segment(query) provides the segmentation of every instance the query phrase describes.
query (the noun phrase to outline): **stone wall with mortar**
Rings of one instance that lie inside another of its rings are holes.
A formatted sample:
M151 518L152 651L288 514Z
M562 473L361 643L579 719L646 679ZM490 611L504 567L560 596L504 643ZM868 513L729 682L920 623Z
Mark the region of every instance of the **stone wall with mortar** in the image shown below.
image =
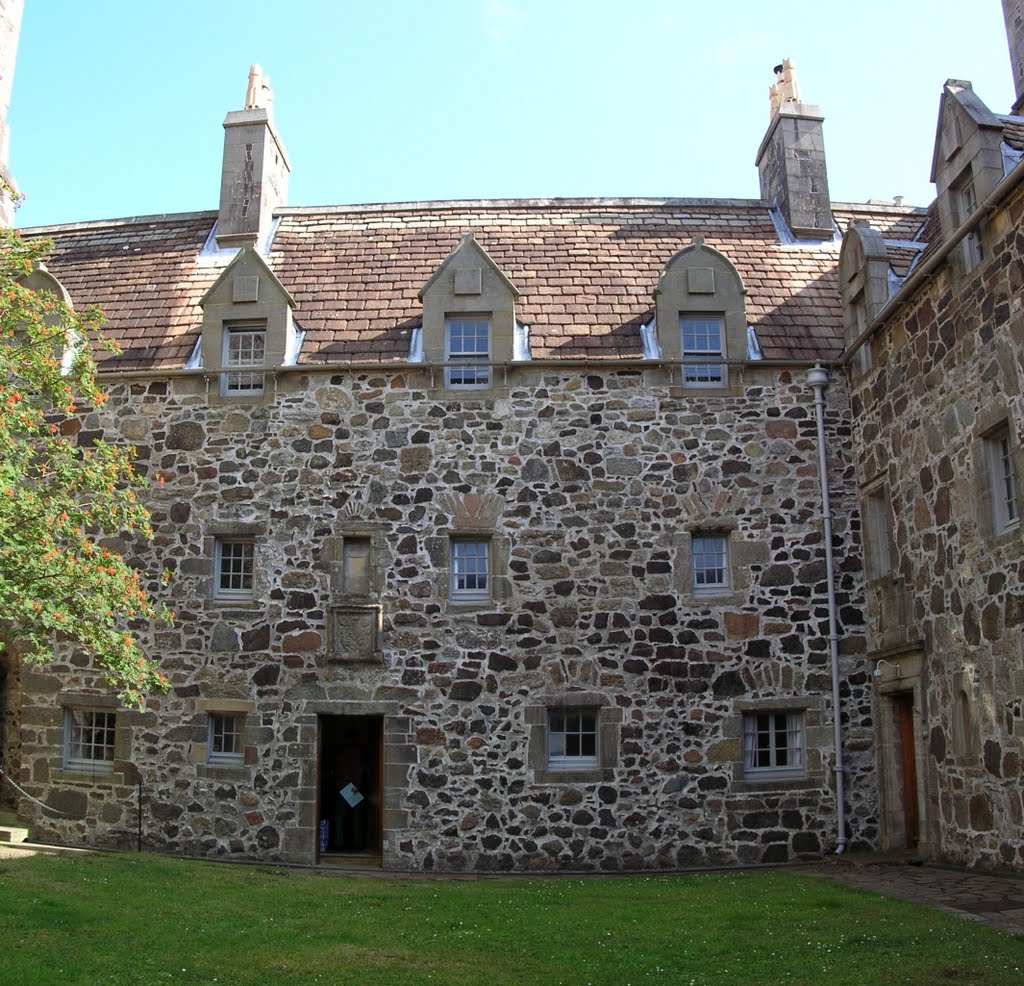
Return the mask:
M1024 199L1019 193L989 221L985 234L985 261L965 275L957 251L887 324L878 340L876 366L854 388L855 439L861 483L887 485L894 520L892 574L869 585L870 642L873 653L909 670L917 691L920 801L923 811L922 839L928 855L968 865L1024 866L1024 744L1024 587L1024 549L1019 525L997 536L992 527L991 492L983 444L989 429L1008 423L1014 450L1018 499L1022 474L1020 445L1024 420L1024 238L1020 230ZM879 722L886 714L883 697L877 696ZM886 679L895 677L891 667L882 666Z
M624 870L814 858L834 847L836 838L826 584L813 397L802 370L748 367L732 394L710 395L669 387L658 369L525 367L514 371L505 390L485 399L428 390L401 373L292 372L267 402L211 405L190 379L114 381L108 407L83 419L81 439L118 435L138 445L140 468L160 483L148 495L157 537L152 544L123 546L149 572L171 567L176 626L146 632L172 688L141 713L119 713L114 773L87 777L61 769L61 708L101 695L95 676L72 654L24 678L22 781L30 792L74 817L34 819L36 835L77 844L135 845L137 780L143 780L143 843L162 852L315 861L318 715L355 714L384 716L383 865L410 870ZM827 426L834 511L851 845L867 848L877 837L870 688L864 665L863 593L848 394L841 379L828 388ZM373 533L380 639L353 661L332 627L338 535L351 525ZM805 710L808 777L778 783L742 778L741 713L756 708ZM577 703L601 709L602 767L592 776L561 778L544 769L542 710ZM448 601L447 539L467 530L487 530L502 566L490 604L460 607ZM233 529L252 533L257 545L254 601L228 604L211 598L213 536ZM734 562L732 593L712 600L693 596L688 573L689 531L728 530ZM223 768L203 762L207 711L219 702L247 710L244 764Z

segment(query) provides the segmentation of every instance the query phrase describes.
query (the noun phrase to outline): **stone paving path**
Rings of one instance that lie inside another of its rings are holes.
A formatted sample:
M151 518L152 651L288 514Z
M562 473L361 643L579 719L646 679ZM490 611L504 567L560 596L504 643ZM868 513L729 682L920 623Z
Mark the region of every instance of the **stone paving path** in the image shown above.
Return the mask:
M986 924L1001 931L1024 936L1024 879L1010 875L995 874L935 865L913 865L903 862L876 860L869 856L864 859L834 859L824 863L800 868L794 872L836 881L845 885L932 907L955 914L964 919Z

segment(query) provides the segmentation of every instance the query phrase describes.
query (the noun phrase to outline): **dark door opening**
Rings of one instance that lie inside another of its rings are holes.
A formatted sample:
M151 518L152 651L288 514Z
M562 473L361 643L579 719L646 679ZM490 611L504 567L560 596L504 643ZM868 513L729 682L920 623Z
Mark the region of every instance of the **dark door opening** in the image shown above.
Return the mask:
M899 742L899 760L901 779L901 790L906 846L909 849L915 848L919 841L918 799L913 706L913 693L893 695L898 728Z
M382 745L383 721L381 716L321 716L319 722L319 803L318 854L380 854L382 843L381 812Z

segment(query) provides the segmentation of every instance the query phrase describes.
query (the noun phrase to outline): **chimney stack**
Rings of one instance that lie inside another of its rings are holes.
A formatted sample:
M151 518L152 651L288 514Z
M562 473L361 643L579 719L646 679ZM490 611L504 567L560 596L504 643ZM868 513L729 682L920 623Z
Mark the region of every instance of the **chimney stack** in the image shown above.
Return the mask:
M1020 0L1003 0L1003 9L1009 48L1015 95L1015 101L1011 110L1012 115L1020 115L1024 109L1024 3Z
M219 212L216 234L218 247L237 247L247 244L260 245L269 233L274 209L287 202L287 185L290 168L286 152L272 121L273 95L268 78L263 75L259 65L251 65L244 110L229 112L224 122L225 136Z
M823 134L824 115L818 107L803 103L793 61L786 58L775 70L776 82L770 89L771 118L768 129L759 149L755 163L759 170L761 197L776 204L793 235L799 239L821 240L831 239L834 233L827 176Z

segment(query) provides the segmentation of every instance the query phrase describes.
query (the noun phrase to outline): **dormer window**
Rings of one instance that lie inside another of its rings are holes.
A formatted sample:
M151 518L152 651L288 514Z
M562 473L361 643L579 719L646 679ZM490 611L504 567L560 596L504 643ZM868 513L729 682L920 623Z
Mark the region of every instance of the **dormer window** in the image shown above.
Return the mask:
M849 351L857 343L854 366L856 374L863 375L871 370L876 360L875 339L866 339L858 344L871 322L888 302L890 266L887 248L881 234L864 221L851 222L844 236L840 253L839 266L840 291L843 304L843 322L845 343Z
M518 290L471 234L466 234L418 293L423 305L423 320L419 347L412 347L411 357L430 366L430 386L453 391L489 392L506 384L506 374L494 366L506 366L513 361L529 358L528 348L524 345L525 335L517 326L515 312ZM443 374L437 369L442 363L444 367Z
M211 386L208 391L212 400L272 399L282 384L276 372L278 368L296 364L303 336L291 319L295 301L264 260L252 247L245 245L199 302L203 312L201 344L188 362L188 368L206 369Z
M730 385L729 363L740 363L747 358L748 338L743 282L731 261L720 252L707 246L700 237L669 260L660 276L655 292L657 342L663 359L671 364L674 379L681 382L684 389L722 390Z
M962 80L947 80L941 96L931 178L936 186L938 215L943 240L948 240L962 230L986 198L1004 177L1003 142L1003 121L989 110L973 91L970 83ZM982 225L977 224L965 230L954 257L958 254L963 273L970 273L983 262Z
M445 324L445 361L458 365L449 366L446 371L446 386L450 389L482 389L490 387L492 374L490 365L491 321L489 317L480 316L466 317L446 317Z
M684 363L683 370L684 387L719 387L725 383L725 366L720 363L708 362L711 358L724 356L723 341L723 324L721 318L695 317L681 315L680 319L681 351L683 358L691 357L700 358L702 362Z
M223 343L224 365L228 370L221 375L221 393L226 396L255 396L263 393L266 340L266 322L254 322L252 323L230 324L225 327Z

